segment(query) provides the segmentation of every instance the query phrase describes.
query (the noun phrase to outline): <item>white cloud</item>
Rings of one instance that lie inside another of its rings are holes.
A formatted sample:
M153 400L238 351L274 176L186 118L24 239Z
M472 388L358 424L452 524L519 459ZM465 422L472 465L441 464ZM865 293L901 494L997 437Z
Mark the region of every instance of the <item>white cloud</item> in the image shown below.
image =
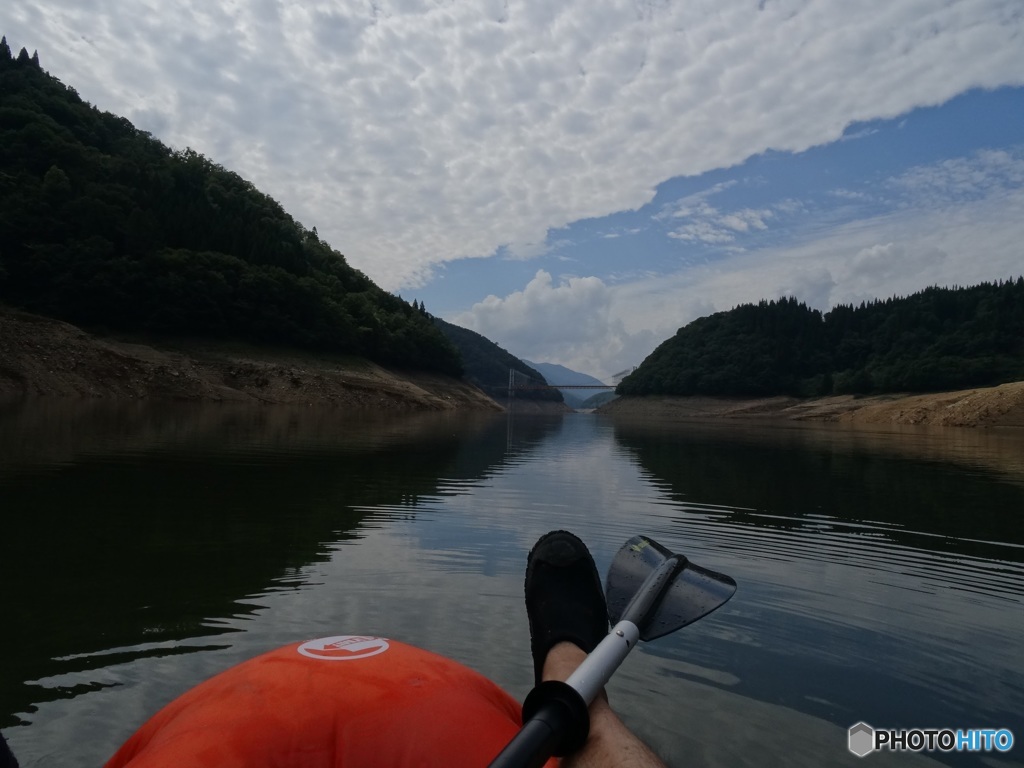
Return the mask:
M540 271L527 287L502 299L492 296L455 320L488 335L513 352L534 360L560 363L581 371L606 373L638 363L659 344L692 319L750 302L790 295L824 312L833 306L913 293L929 285L952 286L1019 277L1024 271L1020 245L1024 240L1024 185L1013 187L1022 159L1013 153L982 152L970 157L916 168L883 184L888 188L901 190L902 207L891 213L814 231L800 243L743 252L669 274L650 274L632 278L625 276L610 286L595 278L574 278L555 285L549 274ZM973 195L980 190L978 199L963 199L965 188Z
M678 327L700 316L764 298L793 296L823 311L836 305L916 292L929 285L966 285L1024 275L1020 244L1024 239L1024 218L1013 213L1024 209L1024 188L973 201L934 208L908 208L897 213L843 224L798 244L743 253L671 274L613 286L613 317L622 321L628 335L644 328L653 331L656 341L667 339ZM642 358L654 347L637 351Z
M701 214L711 214L717 211L708 203L707 199L731 188L738 183L734 180L716 184L702 191L682 197L667 205L656 215L655 219L662 220L674 218L683 218Z
M434 266L449 260L491 254L503 244L522 257L537 253L549 230L577 220L636 208L649 201L657 184L671 177L728 167L768 148L796 151L838 139L852 122L901 115L917 105L938 104L969 88L1024 83L1020 44L1024 26L1018 0L865 0L847 3L804 0L636 3L630 0L468 2L338 2L160 3L155 0L23 0L0 7L0 25L13 45L39 49L44 66L100 107L124 114L175 147L191 146L251 179L388 289L422 284Z
M756 210L747 208L723 216L719 219L723 226L738 232L746 232L752 229L763 230L767 229L766 220L773 218L774 214L771 210L766 209Z
M649 332L643 331L628 335L622 322L612 318L612 291L597 277L566 277L556 284L548 272L540 270L522 291L516 291L503 298L491 295L464 313L452 318L452 322L476 331L493 340L517 356L541 362L552 361L600 376L606 376L632 364L634 347L650 343Z
M735 233L745 233L751 230L766 230L768 226L765 221L775 217L774 211L767 209L756 210L744 209L721 215L717 210L711 209L699 212L703 219L680 227L669 233L670 237L686 240L700 240L707 243L732 242L735 238Z
M659 221L684 219L686 223L678 225L668 232L668 236L678 240L716 245L731 243L736 240L738 234L748 233L752 230L764 231L768 229L768 222L777 217L777 213L788 214L799 212L801 208L795 208L792 200L781 201L775 208L744 208L723 212L707 202L707 198L732 186L735 182L716 185L705 191L685 197L666 207L653 218Z
M720 244L732 242L735 238L734 234L727 229L716 225L711 220L695 221L695 222L678 227L669 233L669 237L685 241L698 241L709 244Z
M837 188L833 190L830 190L828 194L835 197L846 200L858 202L866 202L872 200L872 196L864 192L841 188Z
M935 164L913 168L888 182L886 186L900 194L911 198L915 205L939 206L965 200L980 199L1017 190L1024 186L1024 148L1011 148L998 150L983 150L969 157L951 158Z

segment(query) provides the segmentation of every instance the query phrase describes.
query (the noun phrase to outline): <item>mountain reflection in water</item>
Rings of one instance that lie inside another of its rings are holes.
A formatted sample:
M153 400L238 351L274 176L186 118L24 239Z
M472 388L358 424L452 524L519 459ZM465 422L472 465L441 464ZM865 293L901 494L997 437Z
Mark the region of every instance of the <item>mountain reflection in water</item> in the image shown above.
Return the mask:
M1024 735L1024 666L1019 651L1024 579L1024 436L1019 431L913 430L870 431L830 426L612 423L595 414L529 418L424 414L379 418L321 409L50 401L0 405L0 489L6 529L0 543L5 594L0 724L24 767L100 765L145 718L180 692L233 663L292 640L346 633L389 635L442 653L480 670L521 698L533 679L521 589L526 552L541 533L564 526L588 541L603 572L624 540L639 532L737 579L740 592L718 613L633 653L610 684L611 702L669 761L687 765L854 764L845 742L847 727L861 719L879 727L1006 727ZM981 764L979 755L876 755L873 762Z

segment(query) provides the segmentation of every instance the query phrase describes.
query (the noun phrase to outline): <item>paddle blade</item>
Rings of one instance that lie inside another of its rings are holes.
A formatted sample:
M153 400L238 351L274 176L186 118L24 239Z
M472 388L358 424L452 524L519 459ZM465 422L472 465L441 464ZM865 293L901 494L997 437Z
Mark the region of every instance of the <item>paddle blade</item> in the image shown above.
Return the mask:
M736 583L731 577L696 565L680 555L676 555L656 542L644 536L636 536L625 543L613 559L606 581L606 594L609 616L613 624L618 622L643 588L650 589L649 577L673 559L677 565L667 584L660 585L660 593L636 622L642 640L646 641L658 638L677 630L702 618L728 601L736 591Z

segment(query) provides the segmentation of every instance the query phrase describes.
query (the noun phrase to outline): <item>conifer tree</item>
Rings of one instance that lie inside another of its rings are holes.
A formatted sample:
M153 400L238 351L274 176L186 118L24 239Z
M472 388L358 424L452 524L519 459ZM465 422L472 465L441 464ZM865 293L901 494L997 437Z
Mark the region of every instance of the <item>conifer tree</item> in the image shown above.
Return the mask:
M5 36L0 39L0 61L9 61L13 58L12 53Z
M452 343L412 308L348 265L343 256L295 221L280 205L249 182L190 149L175 152L133 127L127 119L99 111L82 102L75 92L39 69L39 56L22 49L15 60L5 39L0 47L0 108L15 107L0 129L0 302L82 324L135 332L238 339L364 356L384 364L461 375L463 365Z
M33 52L31 59L31 63L34 67L38 69L40 68L40 64L37 50Z

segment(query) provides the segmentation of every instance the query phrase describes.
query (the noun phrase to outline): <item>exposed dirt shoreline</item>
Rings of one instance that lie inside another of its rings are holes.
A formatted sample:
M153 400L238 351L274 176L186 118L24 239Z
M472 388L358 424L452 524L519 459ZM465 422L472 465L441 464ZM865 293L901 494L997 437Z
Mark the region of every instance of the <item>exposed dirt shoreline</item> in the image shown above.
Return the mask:
M442 375L391 370L363 359L241 344L183 340L172 342L94 336L73 325L53 319L0 307L0 397L30 395L124 399L155 399L292 404L331 404L347 408L387 411L502 410L501 406L471 384ZM841 396L804 400L783 397L752 399L697 397L622 397L598 409L610 417L670 420L767 419L877 424L989 427L1024 427L1024 381L994 387L924 395ZM517 410L538 410L533 403L517 404Z
M449 377L427 373L390 370L363 359L307 353L241 344L182 341L141 342L92 335L75 326L57 320L0 307L0 396L48 396L276 403L285 404L332 404L349 408L386 411L467 409L501 411L502 407L471 384Z
M992 387L933 394L891 394L866 397L837 396L804 400L784 397L753 399L698 397L623 397L601 407L598 412L616 418L630 418L668 420L745 419L774 419L796 421L821 421L871 425L883 424L973 427L1024 427L1024 381Z

